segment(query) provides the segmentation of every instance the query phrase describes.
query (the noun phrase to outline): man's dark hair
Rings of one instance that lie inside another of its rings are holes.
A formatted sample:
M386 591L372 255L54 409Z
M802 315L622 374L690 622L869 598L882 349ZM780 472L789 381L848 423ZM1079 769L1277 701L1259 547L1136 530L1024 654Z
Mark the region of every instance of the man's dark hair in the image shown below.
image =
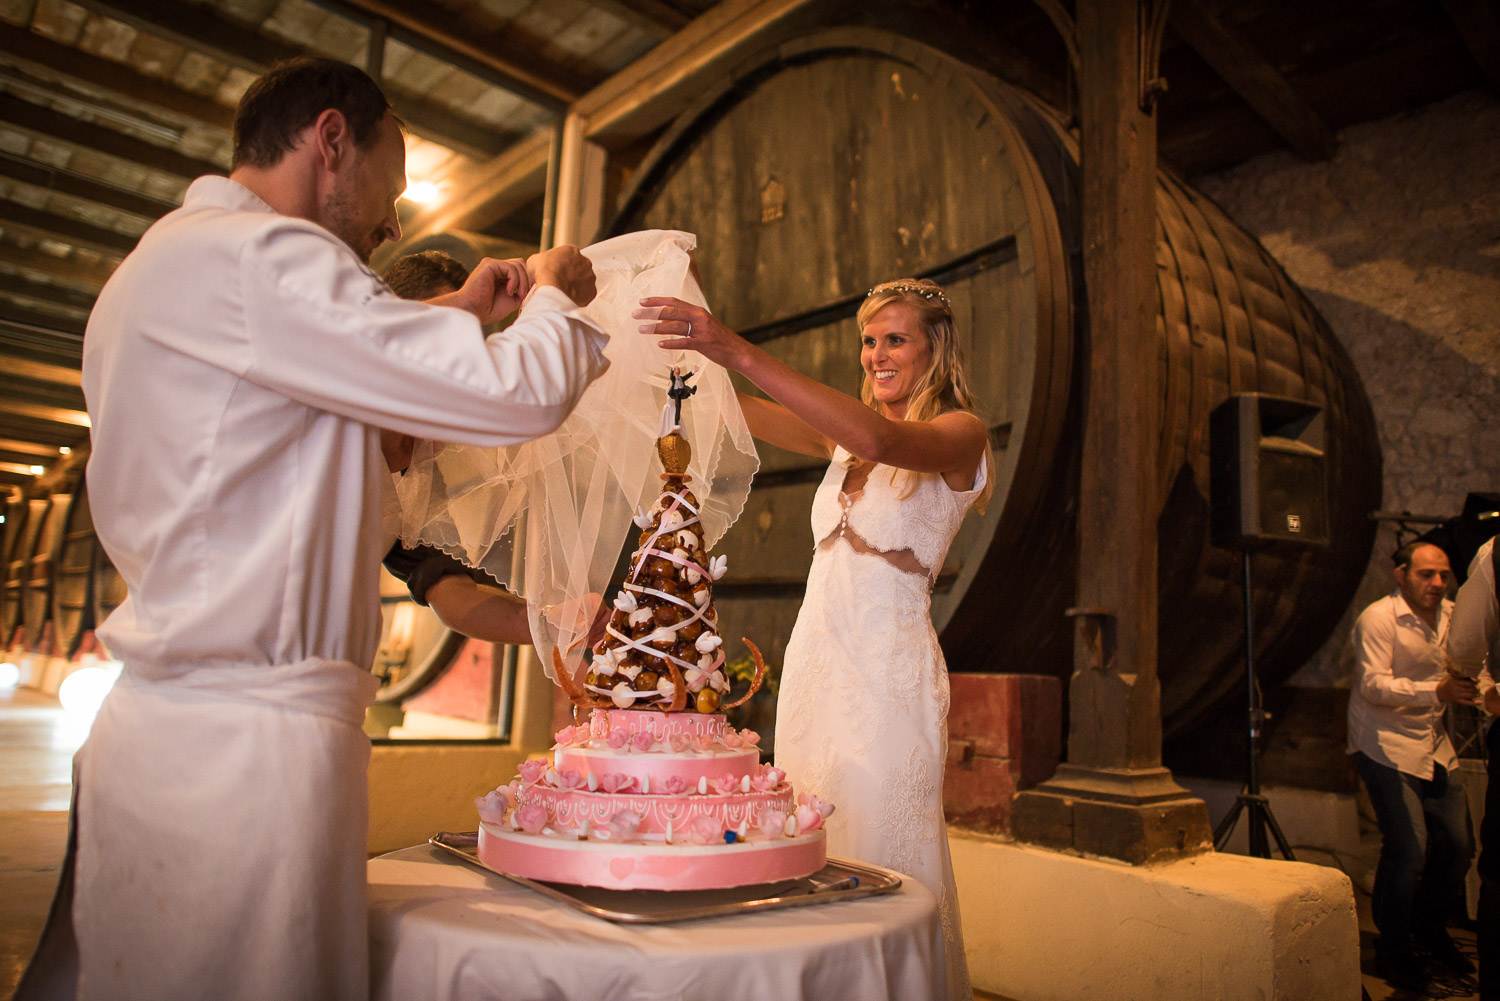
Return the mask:
M381 277L397 296L404 299L428 299L444 293L447 287L457 291L468 280L469 272L462 264L446 252L439 250L429 250L398 258Z
M274 167L295 145L298 135L328 109L339 110L348 122L356 146L367 146L390 105L376 83L363 71L348 64L326 58L300 57L278 62L252 83L240 102L234 118L232 167Z
M1431 546L1442 551L1442 547L1430 541L1420 538L1405 544L1393 553L1392 560L1394 567L1403 569L1410 567L1415 551L1421 548Z

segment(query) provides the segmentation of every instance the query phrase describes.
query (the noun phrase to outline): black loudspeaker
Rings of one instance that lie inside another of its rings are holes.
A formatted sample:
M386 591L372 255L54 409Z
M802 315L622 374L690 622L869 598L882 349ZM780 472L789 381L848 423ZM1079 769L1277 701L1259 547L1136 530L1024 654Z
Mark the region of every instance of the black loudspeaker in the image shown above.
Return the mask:
M1210 414L1210 440L1211 540L1215 546L1244 549L1276 544L1328 545L1329 533L1325 453L1325 419L1319 406L1292 399L1255 393L1232 396Z

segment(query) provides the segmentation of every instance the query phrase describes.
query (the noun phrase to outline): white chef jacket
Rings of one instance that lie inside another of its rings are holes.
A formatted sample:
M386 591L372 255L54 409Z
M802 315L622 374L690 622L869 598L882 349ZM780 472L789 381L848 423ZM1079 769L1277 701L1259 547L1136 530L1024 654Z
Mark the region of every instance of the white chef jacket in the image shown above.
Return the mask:
M1452 770L1457 758L1442 724L1444 708L1435 691L1446 672L1446 659L1442 646L1447 633L1453 601L1442 600L1436 631L1413 612L1398 590L1368 606L1356 621L1351 636L1355 654L1355 672L1348 710L1348 753L1362 752L1377 762L1422 779L1432 779L1435 764Z
M125 668L78 757L76 885L70 913L77 938L78 998L362 1001L367 995L364 858L368 745L359 723L377 684L368 671L378 640L383 464L376 426L451 441L497 446L529 439L556 427L604 366L604 337L558 289L539 288L511 328L482 340L468 313L398 299L342 242L315 224L277 214L247 189L224 177L194 181L183 206L155 223L107 283L91 315L84 347L83 386L94 428L88 473L94 530L128 586L128 596L98 631Z
M1493 559L1495 539L1491 539L1482 545L1470 565L1465 583L1460 587L1451 619L1447 639L1447 648L1455 669L1466 677L1477 678L1482 692L1495 686L1494 677L1500 670L1500 603L1497 599Z
M538 436L559 424L604 366L602 335L557 288L540 287L514 324L484 341L471 314L399 299L339 240L314 223L277 214L254 194L226 177L195 180L182 207L151 227L104 288L93 310L84 343L83 386L94 429L88 472L91 511L97 535L128 587L128 596L98 632L111 651L138 677L158 678L209 665L286 665L314 657L368 666L379 637L380 479L385 473L373 425L440 440L485 445L511 444Z

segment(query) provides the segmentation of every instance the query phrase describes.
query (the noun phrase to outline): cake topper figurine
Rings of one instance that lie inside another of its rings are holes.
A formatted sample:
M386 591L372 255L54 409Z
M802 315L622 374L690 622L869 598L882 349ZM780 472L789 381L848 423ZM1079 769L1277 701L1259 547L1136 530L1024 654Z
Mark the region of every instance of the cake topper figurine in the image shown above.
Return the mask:
M668 397L675 402L673 427L681 427L681 412L682 402L697 392L697 386L688 386L687 381L696 373L691 371L685 374L680 374L679 368L674 366L670 376L670 385L667 393Z

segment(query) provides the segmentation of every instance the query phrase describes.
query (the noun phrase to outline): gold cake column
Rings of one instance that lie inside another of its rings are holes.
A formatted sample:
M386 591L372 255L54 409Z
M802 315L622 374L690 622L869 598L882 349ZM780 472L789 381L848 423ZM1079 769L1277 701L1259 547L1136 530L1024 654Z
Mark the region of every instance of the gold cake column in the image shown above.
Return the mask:
M1074 667L1069 690L1070 724L1066 761L1051 780L1016 796L1012 814L1012 833L1024 841L1141 863L1210 849L1207 807L1180 787L1161 763L1161 728L1157 666L1157 519L1160 508L1156 469L1159 428L1156 262L1156 55L1164 27L1166 0L1078 0L1076 30L1080 110L1084 265L1089 307L1087 396L1078 519L1080 565ZM1066 13L1054 16L1066 32Z

